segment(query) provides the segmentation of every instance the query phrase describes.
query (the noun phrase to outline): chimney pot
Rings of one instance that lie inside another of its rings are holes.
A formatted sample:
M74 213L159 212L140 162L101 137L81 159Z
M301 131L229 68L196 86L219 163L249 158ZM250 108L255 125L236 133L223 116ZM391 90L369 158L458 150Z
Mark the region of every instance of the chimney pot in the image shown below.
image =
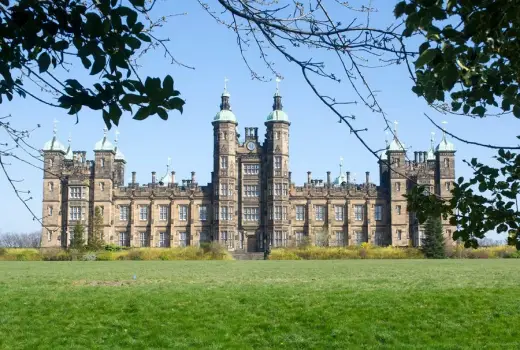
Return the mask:
M136 173L134 170L132 173L132 184L135 184L136 182Z
M348 171L346 172L347 180L347 184L350 184L350 171Z
M154 171L152 171L152 184L155 184L156 182L156 172Z

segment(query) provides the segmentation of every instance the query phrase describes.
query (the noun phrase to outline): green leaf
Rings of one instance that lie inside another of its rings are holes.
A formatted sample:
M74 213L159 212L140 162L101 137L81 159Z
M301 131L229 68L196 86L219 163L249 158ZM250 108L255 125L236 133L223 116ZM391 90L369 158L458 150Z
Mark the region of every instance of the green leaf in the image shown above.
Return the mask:
M109 105L109 110L110 118L114 123L117 127L118 126L120 118L122 114L122 112L117 103L114 102Z
M464 114L468 114L470 110L470 106L468 104L464 104L463 108L463 112Z
M397 18L401 17L404 13L406 8L406 2L404 1L402 1L397 4L396 5L394 9L394 16Z
M415 65L416 69L420 68L434 60L437 55L441 53L439 49L435 48L436 49L429 49L423 52L415 62Z
M143 33L140 33L136 34L138 38L145 42L151 42L151 38L147 35Z
M75 79L68 79L64 81L66 82L65 83L71 87L76 90L82 90L83 88L83 86Z
M56 42L52 45L52 46L54 50L59 51L63 51L69 48L69 44L67 41L63 40Z
M461 108L462 104L463 103L459 102L454 101L451 103L452 109L452 111L457 111Z
M135 6L138 7L144 7L144 4L145 0L130 0L130 3Z
M148 105L144 107L141 107L136 113L133 118L133 119L138 120L142 120L146 119L149 115L150 114Z
M447 65L443 71L442 85L444 90L450 91L453 87L457 81L459 77L457 67L452 63Z
M471 113L473 114L480 115L478 116L483 117L486 111L486 109L482 106L478 106L474 108L473 109Z
M90 75L94 75L97 74L103 70L106 64L106 59L104 55L97 55L99 56L95 56L95 60L91 70Z
M42 73L47 71L51 62L50 56L46 53L48 52L43 52L38 58L38 60L39 72Z
M518 104L517 104L513 106L513 113L516 118L520 118L520 105Z
M126 44L132 49L135 50L140 48L141 46L141 41L135 37L130 36L125 39Z
M159 107L158 109L157 107L157 113L161 119L166 120L168 119L168 113L164 109Z
M480 192L485 192L487 190L487 186L486 183L482 182L480 183L478 188Z
M164 80L163 83L163 89L164 91L167 95L168 96L172 95L174 91L174 83L173 78L169 75L167 75Z

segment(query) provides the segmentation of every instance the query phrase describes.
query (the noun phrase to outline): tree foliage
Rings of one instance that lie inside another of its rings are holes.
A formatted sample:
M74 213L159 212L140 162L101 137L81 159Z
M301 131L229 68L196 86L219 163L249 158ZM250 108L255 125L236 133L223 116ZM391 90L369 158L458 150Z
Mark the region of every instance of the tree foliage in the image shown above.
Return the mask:
M80 250L84 249L85 245L85 229L84 225L79 222L77 222L73 229L71 236L70 248L72 249L76 249Z
M429 258L436 259L445 258L445 239L443 235L443 230L441 218L437 216L430 216L425 223L425 236L422 242L422 250L426 257Z
M100 206L96 206L94 211L93 228L90 236L88 242L88 248L95 251L101 250L105 246L104 237L104 228L103 217Z
M40 230L28 233L0 233L0 247L11 248L36 248L40 247L41 234Z
M516 118L520 118L520 64L517 58L520 54L520 44L518 40L520 24L519 11L520 1L516 0L408 0L397 3L394 13L398 17L404 17L406 26L403 32L404 36L421 35L425 41L419 46L419 55L415 62L415 85L412 90L431 104L440 103L445 105L441 109L446 112L482 117L490 116L490 111L497 110L501 113L512 113ZM518 204L520 181L520 155L511 151L520 147L503 147L466 141L480 146L498 149L498 154L493 158L499 163L498 168L484 164L475 158L464 162L473 169L473 176L468 179L460 177L451 190L452 197L449 201L432 194L425 194L424 186L415 187L408 196L408 209L417 213L419 219L424 220L430 215L450 217L450 224L458 227L452 238L464 240L467 247L478 246L478 238L482 238L488 232L508 233L508 242L520 249L520 214Z
M168 75L163 79L154 77L140 78L133 60L139 55L141 47L157 40L140 19L151 9L146 7L145 0L98 0L86 1L64 0L22 0L18 1L0 0L0 104L7 98L10 102L16 94L22 97L31 96L49 105L66 109L72 115L76 114L84 107L100 112L107 126L118 125L124 110L131 112L134 119L141 120L156 114L165 121L170 110L182 111L184 102L174 88L173 78ZM73 76L63 81L56 74L59 67L66 73L65 64L77 63L98 80L91 86ZM57 102L50 102L27 87L27 80L56 96Z

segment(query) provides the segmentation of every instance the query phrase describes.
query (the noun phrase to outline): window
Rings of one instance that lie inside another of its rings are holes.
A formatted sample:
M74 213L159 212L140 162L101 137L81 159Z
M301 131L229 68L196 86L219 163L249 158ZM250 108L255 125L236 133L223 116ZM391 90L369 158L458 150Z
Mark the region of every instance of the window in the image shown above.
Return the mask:
M221 169L227 169L228 167L228 157L226 156L222 156L220 157L221 163Z
M398 192L402 191L401 190L401 184L400 182L396 182L395 185L395 190Z
M139 236L140 247L149 247L149 236L148 232L141 232L140 231Z
M446 230L446 236L450 238L451 239L452 238L452 234L451 230L447 229L449 230Z
M207 219L208 207L205 205L201 205L199 208L199 217L200 221L206 221Z
M287 196L288 194L288 184L284 183L283 186L283 193L282 191L283 196Z
M275 156L275 161L274 168L277 169L281 169L282 165L282 157L280 156Z
M100 191L104 191L105 186L104 182L100 182L99 185Z
M401 215L401 205L396 205L396 207L397 215Z
M186 232L179 232L179 246L182 247L186 247L188 244L188 237Z
M100 206L99 209L100 207L100 213L103 218L104 214L104 206Z
M52 237L52 232L49 230L47 230L47 240L50 241L51 241Z
M259 219L259 208L257 207L247 207L245 208L244 209L244 216L243 214L244 221L258 221Z
M179 205L179 220L182 221L187 221L188 210L188 206L186 205Z
M225 196L227 196L228 192L228 187L227 183L221 183L220 186L220 195Z
M49 192L53 192L54 188L54 184L53 182L49 182L48 185Z
M84 197L84 194L82 190L82 187L70 187L70 198L78 199Z
M364 220L363 205L354 205L354 212L355 220L358 221L362 221Z
M393 164L397 165L395 166L398 167L400 166L400 159L398 158L393 158Z
M344 206L342 205L336 205L334 206L335 216L335 220L338 221L343 221L344 219Z
M52 206L48 206L48 216L52 216L53 214L53 208Z
M260 165L258 164L244 164L244 173L247 175L256 175L259 173Z
M283 220L287 220L288 219L287 216L288 218L287 207L285 206L283 207L282 218Z
M231 245L231 241L228 236L228 232L226 231L221 231L221 243L225 246L229 246Z
M339 246L345 246L345 235L343 231L337 231L335 232L336 240L336 245Z
M283 247L287 246L287 232L283 231L274 231L274 241L272 241L273 246L276 247Z
M52 167L53 165L53 159L49 159L49 166Z
M451 189L451 184L450 182L446 182L445 185L445 187L446 191L450 191Z
M281 196L282 192L282 184L277 183L276 185L275 183L275 190L274 195L277 196Z
M300 246L304 244L304 236L305 238L304 232L300 231L296 232L295 231L296 245L299 246Z
M200 232L200 240L201 244L203 242L209 242L210 240L210 236L208 232L207 231L204 231Z
M354 238L356 241L356 245L360 245L361 243L369 241L368 240L368 238L363 231L355 231L354 234Z
M119 210L120 212L120 220L123 221L127 221L128 219L129 210L129 206L120 206Z
M274 219L277 220L281 220L282 218L282 206L275 206L274 209L275 210L274 213Z
M166 221L168 218L168 205L160 205L159 208L159 220L162 221Z
M383 214L382 211L382 205L375 205L375 212L374 217L376 221L381 221L382 219Z
M105 160L103 157L100 161L100 165L103 169L105 166Z
M320 221L324 221L325 219L325 207L322 205L316 205L315 208L315 220Z
M280 137L280 133L278 130L275 134L275 139L279 139Z
M71 206L70 209L70 214L69 216L70 220L79 220L83 218L82 215L82 208L79 206Z
M301 221L305 220L305 206L301 205L297 205L296 208L296 219L297 221Z
M272 186L270 183L268 186L268 194L271 195L272 195Z
M268 207L269 220L272 220L273 218L273 207L271 206Z
M449 168L450 166L450 162L448 158L444 158L444 166L445 168Z
M121 246L126 247L124 246L129 246L129 237L127 232L120 232L119 235L119 246Z
M146 205L141 205L139 209L139 218L141 221L145 221L148 220L148 206Z
M258 185L245 185L244 188L244 193L245 197L258 197L259 195L259 189Z
M381 246L385 245L384 234L384 232L380 232L376 231L374 235L375 235L375 244L379 246Z
M221 220L230 220L230 218L229 211L227 206L222 206L221 209Z
M402 230L397 230L397 240L401 240L402 238Z
M159 247L169 247L170 245L170 241L168 232L160 232L159 235Z

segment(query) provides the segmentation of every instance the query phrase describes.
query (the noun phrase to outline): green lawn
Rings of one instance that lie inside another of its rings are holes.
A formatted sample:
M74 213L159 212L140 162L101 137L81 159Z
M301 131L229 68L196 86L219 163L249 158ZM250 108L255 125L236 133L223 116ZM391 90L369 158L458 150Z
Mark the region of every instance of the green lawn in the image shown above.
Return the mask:
M394 348L403 349L520 348L520 260L497 260L449 260L437 261L415 260L280 261L189 261L39 262L0 262L0 348L11 349L62 348L72 349L112 348L239 349L296 348L317 349Z

